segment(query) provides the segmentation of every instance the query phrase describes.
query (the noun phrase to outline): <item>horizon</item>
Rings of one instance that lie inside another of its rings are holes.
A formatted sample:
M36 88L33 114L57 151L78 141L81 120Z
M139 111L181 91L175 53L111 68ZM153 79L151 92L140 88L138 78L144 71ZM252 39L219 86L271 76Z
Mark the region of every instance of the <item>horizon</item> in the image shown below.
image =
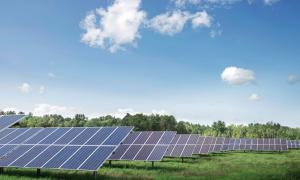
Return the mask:
M66 0L56 2L48 0L40 2L30 0L23 2L3 0L0 7L0 19L2 23L0 29L0 90L0 110L31 113L36 116L48 114L59 114L65 117L72 117L76 114L84 114L88 117L96 117L107 115L121 117L125 114L153 114L172 115L179 121L208 125L220 120L228 124L241 124L274 122L293 128L300 127L300 50L300 22L298 18L300 14L298 1L272 0L227 0L221 1L199 0L167 0L158 2L135 0L78 1L70 3Z

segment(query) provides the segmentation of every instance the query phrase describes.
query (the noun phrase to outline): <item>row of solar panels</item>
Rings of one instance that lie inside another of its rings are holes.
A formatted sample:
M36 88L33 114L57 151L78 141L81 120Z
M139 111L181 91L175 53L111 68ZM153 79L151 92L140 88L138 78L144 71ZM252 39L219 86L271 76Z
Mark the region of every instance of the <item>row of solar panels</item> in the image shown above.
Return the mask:
M193 134L185 134L183 135L176 135L168 149L168 150L164 156L181 157L190 157L194 154L207 154L211 152L216 152L237 150L252 151L288 151L287 141L284 139L273 139L269 138L257 139L244 139L246 138L237 139L221 137L204 137L199 135Z
M288 148L291 149L299 149L300 147L300 140L287 140L288 142Z
M205 137L195 134L176 135L176 132L171 131L143 132L132 132L133 127L108 127L86 128L7 128L9 124L14 124L25 116L2 116L0 119L0 126L4 120L8 121L2 129L0 128L0 167L42 168L57 169L80 170L96 171L107 160L126 160L159 161L165 156L184 157L190 157L194 154L206 154L213 152L236 150L275 151L286 151L288 146L287 141L283 139L235 139L219 137ZM293 148L295 143L291 142Z

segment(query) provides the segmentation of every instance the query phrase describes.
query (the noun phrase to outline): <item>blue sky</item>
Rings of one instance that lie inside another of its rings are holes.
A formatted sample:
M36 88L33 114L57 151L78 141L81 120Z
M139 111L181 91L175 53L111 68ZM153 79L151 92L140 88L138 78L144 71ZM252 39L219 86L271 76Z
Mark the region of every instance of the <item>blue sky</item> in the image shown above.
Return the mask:
M178 119L207 125L217 120L222 120L228 123L242 124L272 121L295 127L300 127L300 20L299 1L273 0L169 0L161 1L129 0L101 1L97 0L71 2L66 0L56 1L29 1L3 0L0 4L0 79L0 109L12 109L29 112L39 115L50 113L69 115L76 113L85 113L88 117L110 114L121 117L126 113L149 113L172 114ZM95 21L87 18L92 16Z

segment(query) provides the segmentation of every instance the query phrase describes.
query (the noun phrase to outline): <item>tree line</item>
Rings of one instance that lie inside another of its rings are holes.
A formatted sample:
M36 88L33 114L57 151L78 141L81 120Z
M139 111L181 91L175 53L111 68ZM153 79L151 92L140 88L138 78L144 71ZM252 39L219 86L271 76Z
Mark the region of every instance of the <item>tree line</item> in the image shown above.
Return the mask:
M278 123L269 122L265 124L255 123L251 123L247 125L235 125L233 124L227 125L222 121L217 121L210 125L203 125L181 121L177 121L175 117L171 115L163 115L151 114L153 115L138 114L132 115L128 114L123 118L117 118L109 115L90 119L83 114L77 114L72 118L54 114L52 115L34 116L30 113L24 120L19 123L16 127L88 127L111 126L134 126L134 131L177 131L178 134L190 134L188 133L199 134L205 136L215 136L237 138L277 138L300 139L300 128L294 128L283 126ZM9 114L16 114L14 111L6 112L0 111L0 115ZM18 114L24 114L23 112L19 112Z

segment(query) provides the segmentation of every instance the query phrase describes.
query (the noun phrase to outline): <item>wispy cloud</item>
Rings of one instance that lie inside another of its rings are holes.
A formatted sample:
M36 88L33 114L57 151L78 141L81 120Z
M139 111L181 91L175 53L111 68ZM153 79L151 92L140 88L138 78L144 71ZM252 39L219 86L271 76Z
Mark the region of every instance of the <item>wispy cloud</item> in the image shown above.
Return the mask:
M288 78L288 82L289 84L293 84L300 83L300 77L295 75L289 75Z

